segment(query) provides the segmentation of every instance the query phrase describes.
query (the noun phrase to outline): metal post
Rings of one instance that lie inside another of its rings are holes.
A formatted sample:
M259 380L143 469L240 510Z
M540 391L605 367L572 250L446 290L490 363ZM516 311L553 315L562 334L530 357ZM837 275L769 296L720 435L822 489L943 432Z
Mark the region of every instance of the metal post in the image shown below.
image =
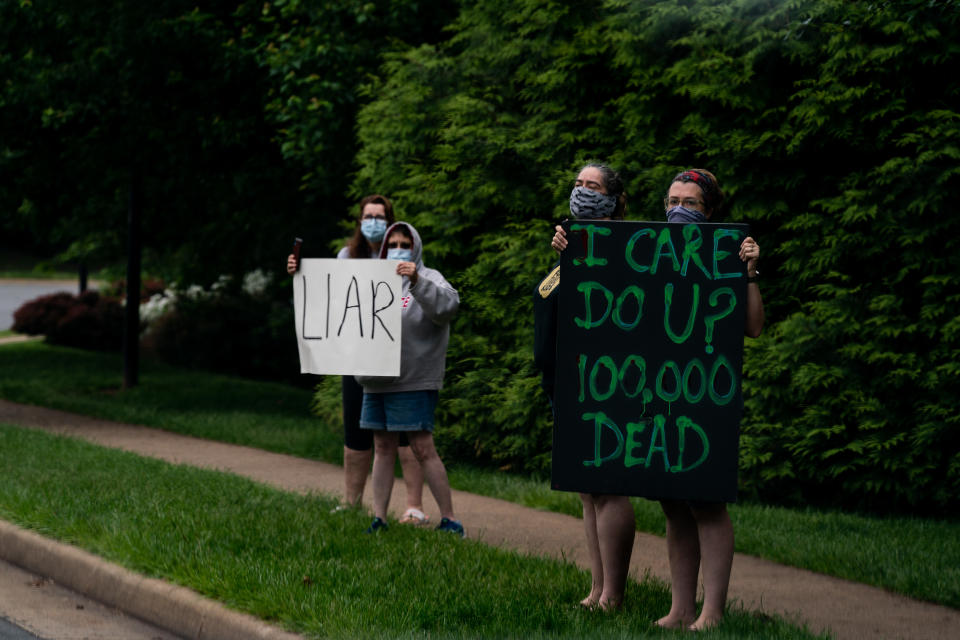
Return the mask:
M124 371L123 388L128 389L138 385L139 353L139 310L141 279L141 240L140 227L142 199L142 181L139 169L134 169L131 181L128 214L128 256L126 280L126 300L123 353L124 357Z
M86 265L84 262L80 262L78 267L79 287L79 293L81 295L87 291L88 285L88 270Z

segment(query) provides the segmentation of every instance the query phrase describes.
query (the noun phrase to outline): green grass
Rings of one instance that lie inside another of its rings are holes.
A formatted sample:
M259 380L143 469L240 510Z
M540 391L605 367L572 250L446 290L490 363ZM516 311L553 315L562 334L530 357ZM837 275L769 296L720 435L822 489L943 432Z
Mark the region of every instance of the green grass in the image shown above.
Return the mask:
M800 510L746 503L730 505L729 512L734 525L736 550L784 564L880 587L918 599L960 608L960 521L901 517L884 518L810 509ZM458 488L519 503L526 506L580 516L580 500L574 494L552 491L544 481L473 469L454 468L450 473L451 483ZM638 530L665 536L665 520L656 502L634 497L633 502Z
M340 425L327 425L307 413L312 393L285 385L242 380L201 372L189 372L145 361L139 388L118 392L122 377L120 356L52 347L41 343L0 345L0 397L99 417L159 427L182 433L338 463L343 460ZM736 550L782 563L889 589L908 596L960 608L960 522L955 519L884 518L811 510L795 510L740 503L730 509L736 532ZM545 481L471 468L455 463L447 465L453 487L575 516L580 514L579 500L574 494L552 491ZM664 535L664 519L656 503L637 498L634 502L639 530Z
M651 629L650 622L669 608L669 593L661 582L630 583L623 613L612 615L585 612L572 606L586 590L590 576L569 563L518 555L440 532L396 525L376 536L359 535L369 518L359 510L329 514L334 499L282 492L231 474L174 465L42 432L0 424L0 517L75 545L141 573L179 583L236 608L313 637L338 638L493 638L605 638L678 637L682 634ZM768 616L733 610L713 637L806 638L815 636Z

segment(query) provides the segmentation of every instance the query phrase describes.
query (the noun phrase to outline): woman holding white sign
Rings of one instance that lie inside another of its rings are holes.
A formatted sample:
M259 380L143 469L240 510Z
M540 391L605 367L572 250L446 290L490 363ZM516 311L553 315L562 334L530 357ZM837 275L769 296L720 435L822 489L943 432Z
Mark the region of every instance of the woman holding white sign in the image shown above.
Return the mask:
M345 492L343 504L347 507L357 506L361 501L373 457L373 439L371 431L361 430L359 424L363 395L363 389L352 376L342 376L342 405L344 432L344 466ZM371 193L359 202L359 214L353 234L337 255L337 259L359 259L379 257L380 249L388 226L395 222L392 202L385 196ZM399 455L406 489L407 509L401 521L414 524L426 524L429 520L422 507L423 474L418 461L410 449L405 436L400 439ZM291 276L298 270L297 259L291 253L287 262L287 271Z
M591 591L580 603L584 608L610 610L621 607L625 590L635 533L635 519L633 507L627 496L580 493L583 509L583 519L591 566ZM626 208L626 199L621 178L614 170L602 164L588 164L578 173L570 198L570 211L574 218L600 220L623 219ZM534 296L535 324L534 361L543 373L543 387L553 405L557 331L557 309L559 274L559 264L539 285ZM566 240L562 230L557 232L566 248ZM561 250L555 238L553 246L557 251Z
M445 468L436 450L433 438L434 414L444 376L446 351L449 339L449 324L459 307L459 294L438 271L425 267L422 258L422 242L415 228L408 223L396 222L386 232L386 241L380 248L380 258L398 260L396 273L403 277L401 297L401 357L400 376L394 377L356 376L364 390L360 427L373 431L374 443L373 479L374 518L366 533L374 533L388 529L386 520L393 483L399 436L405 433L440 510L442 520L436 529L464 535L462 524L455 519L449 482Z

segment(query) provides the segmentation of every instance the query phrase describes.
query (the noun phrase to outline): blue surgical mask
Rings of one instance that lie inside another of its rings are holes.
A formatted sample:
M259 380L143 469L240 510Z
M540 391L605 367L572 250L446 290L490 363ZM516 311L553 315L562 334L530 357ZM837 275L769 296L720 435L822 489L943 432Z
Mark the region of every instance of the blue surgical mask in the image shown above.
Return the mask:
M617 198L578 185L572 190L570 198L570 210L575 219L589 219L608 218L612 216L616 208Z
M387 227L387 223L385 219L381 218L368 218L361 221L361 233L371 242L380 242L384 237Z
M412 249L394 248L390 248L387 250L386 259L394 260L407 261L412 261Z
M706 216L700 211L688 209L680 205L667 209L666 213L667 221L674 223L700 223L707 222Z

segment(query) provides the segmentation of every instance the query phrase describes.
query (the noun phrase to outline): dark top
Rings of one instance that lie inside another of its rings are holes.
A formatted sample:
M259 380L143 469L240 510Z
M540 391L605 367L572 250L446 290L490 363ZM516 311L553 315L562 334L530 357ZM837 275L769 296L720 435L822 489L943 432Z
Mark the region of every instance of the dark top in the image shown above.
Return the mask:
M555 386L556 352L559 279L559 260L550 273L538 284L533 293L534 323L534 364L542 373L541 385L552 403Z

